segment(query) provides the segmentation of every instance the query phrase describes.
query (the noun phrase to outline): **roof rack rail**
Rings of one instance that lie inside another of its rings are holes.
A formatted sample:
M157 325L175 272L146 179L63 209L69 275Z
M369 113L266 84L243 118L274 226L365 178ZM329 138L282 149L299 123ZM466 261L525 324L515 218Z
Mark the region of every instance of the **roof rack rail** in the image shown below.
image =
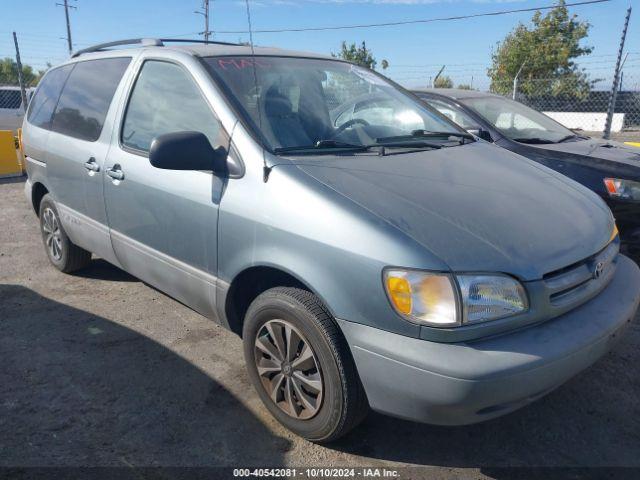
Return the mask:
M213 40L189 39L163 38L159 40L162 42L179 43L193 43L208 44L221 45L238 46L242 46L242 44L233 42L229 42Z
M77 57L83 54L94 52L101 51L108 48L113 47L125 45L131 45L138 44L144 46L161 46L163 45L162 41L158 39L144 38L138 38L136 39L129 39L110 42L103 43L94 45L77 51L72 54L71 58Z
M87 53L102 51L109 48L126 45L157 46L164 46L164 43L197 43L208 44L231 45L237 46L242 44L229 42L215 41L208 41L197 39L175 39L167 38L163 39L147 38L139 38L135 39L129 39L103 43L94 45L77 51L71 54L71 59Z

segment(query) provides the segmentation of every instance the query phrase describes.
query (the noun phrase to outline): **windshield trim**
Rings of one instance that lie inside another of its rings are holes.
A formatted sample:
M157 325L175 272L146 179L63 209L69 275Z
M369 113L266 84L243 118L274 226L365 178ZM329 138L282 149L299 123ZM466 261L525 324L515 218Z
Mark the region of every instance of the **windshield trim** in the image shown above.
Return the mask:
M434 113L451 126L453 130L463 133L467 133L464 129L419 98L416 94L376 71L339 58L305 56L295 55L269 54L244 54L240 55L234 54L199 56L198 59L209 74L215 85L219 89L227 104L234 113L237 119L258 145L271 154L279 157L283 156L283 153L276 153L277 147L271 146L259 127L248 114L239 101L217 72L206 60L210 59L233 57L298 59L341 63L362 68L375 75L415 102L420 107Z
M521 106L540 114L553 123L572 134L576 134L572 130L566 127L554 119L535 109L515 100L504 97L491 95L480 95L471 97L459 99L457 100L463 105L481 118L494 129L500 133L504 138L517 143L525 145L532 145L525 142L520 142L516 140L511 136L508 135L503 129L498 127L483 115L474 107L472 103L467 102L479 99L494 99L498 101L505 101L508 105L511 101ZM555 144L555 141L549 141L548 144Z

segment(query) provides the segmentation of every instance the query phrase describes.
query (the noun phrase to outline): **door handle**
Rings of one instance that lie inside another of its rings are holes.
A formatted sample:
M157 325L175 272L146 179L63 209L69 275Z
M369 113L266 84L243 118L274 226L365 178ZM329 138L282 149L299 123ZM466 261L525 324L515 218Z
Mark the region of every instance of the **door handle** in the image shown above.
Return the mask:
M124 172L120 169L120 165L117 164L112 167L106 170L107 175L114 179L115 180L123 180L124 178Z
M91 157L88 161L84 163L84 167L88 170L94 172L98 172L100 171L100 167L97 163L94 157Z

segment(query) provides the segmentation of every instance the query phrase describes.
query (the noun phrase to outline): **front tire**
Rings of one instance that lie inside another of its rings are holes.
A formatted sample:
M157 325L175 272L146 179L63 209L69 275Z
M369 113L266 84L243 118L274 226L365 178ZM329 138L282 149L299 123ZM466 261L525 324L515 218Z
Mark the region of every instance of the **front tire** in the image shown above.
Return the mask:
M336 323L319 299L308 291L295 288L279 287L265 291L252 302L246 314L243 330L244 350L249 376L262 401L274 416L288 429L300 436L314 442L327 442L337 439L353 428L367 415L368 405L349 348Z
M45 250L50 261L57 269L63 272L68 273L84 268L91 262L91 253L72 243L65 232L61 222L59 214L55 204L48 193L41 200L39 212L40 226Z

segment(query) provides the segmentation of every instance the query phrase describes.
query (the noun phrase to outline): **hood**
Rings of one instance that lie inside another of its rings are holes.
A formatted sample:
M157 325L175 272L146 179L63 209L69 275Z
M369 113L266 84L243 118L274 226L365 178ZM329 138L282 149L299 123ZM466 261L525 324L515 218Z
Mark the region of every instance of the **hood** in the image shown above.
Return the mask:
M514 275L524 280L539 279L546 273L568 266L597 252L607 244L613 228L613 217L604 203L596 194L560 174L506 150L483 142L437 150L379 156L372 153L343 156L323 156L298 158L294 163L307 174L368 210L418 242L440 258L454 271L502 272Z
M632 147L619 142L609 141L598 139L570 141L557 144L526 145L531 148L546 150L552 152L558 152L589 157L596 159L622 163L632 166L640 167L640 148Z

